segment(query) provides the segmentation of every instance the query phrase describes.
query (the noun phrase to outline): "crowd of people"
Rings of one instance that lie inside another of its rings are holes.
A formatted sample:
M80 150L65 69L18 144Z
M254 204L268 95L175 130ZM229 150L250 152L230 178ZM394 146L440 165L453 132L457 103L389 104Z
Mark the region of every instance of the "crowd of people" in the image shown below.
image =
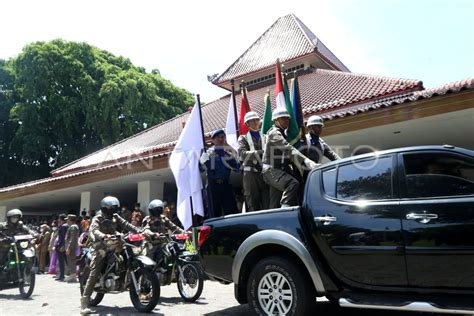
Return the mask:
M35 246L37 259L36 261L38 274L51 274L56 280L70 283L74 283L78 281L78 267L76 264L81 253L81 249L87 246L89 231L93 219L96 214L95 209L88 212L82 211L80 215L70 214L62 214L48 218L42 217L38 222L34 219L27 220L23 225L27 231L36 237ZM145 214L140 208L140 203L135 203L132 209L122 206L118 212L127 222L136 227L141 227L143 223L147 221ZM180 224L176 214L176 208L172 202L168 207L164 207L163 215L171 222L179 226Z
M81 314L87 314L92 312L89 307L90 297L101 272L105 257L104 247L107 240L116 232L123 233L131 232L144 234L149 241L152 251L147 251L146 254L158 261L161 256L161 247L167 242L169 234L191 234L191 233L174 224L170 218L173 214L162 200L152 200L148 206L149 213L146 217L138 202L130 212L125 208L120 208L120 202L116 197L108 196L101 200L100 209L96 215L94 211L87 213L82 211L80 217L73 214L61 214L49 224L45 221L38 227L31 227L21 221L23 215L20 209L9 210L6 215L6 222L0 222L0 237L6 237L0 239L0 267L4 266L7 252L9 248L10 238L19 234L28 234L32 235L37 256L38 274L48 273L53 275L57 281L64 281L73 283L78 281L78 260L81 254L81 248L86 247L91 250L91 257L89 265L90 270L81 299Z

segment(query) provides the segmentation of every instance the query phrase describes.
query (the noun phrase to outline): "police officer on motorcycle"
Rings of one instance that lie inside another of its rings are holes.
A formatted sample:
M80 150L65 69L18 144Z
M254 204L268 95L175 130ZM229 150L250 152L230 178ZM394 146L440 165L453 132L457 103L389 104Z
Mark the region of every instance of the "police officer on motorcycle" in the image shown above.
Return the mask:
M168 241L168 235L177 233L181 234L188 233L176 225L167 218L163 213L165 206L164 202L158 199L150 201L148 208L150 215L144 218L142 226L146 235L153 238L151 241L152 248L147 255L158 262L161 252L156 250L161 249L161 246Z
M126 230L128 231L139 232L139 228L132 225L117 214L119 212L120 204L119 200L115 197L111 196L107 196L101 200L100 204L101 208L100 212L93 218L91 223L88 243L92 250L92 257L90 265L90 273L81 298L81 314L88 314L92 312L88 307L90 298L103 266L106 255L106 240L110 238L114 233Z
M18 209L13 209L8 211L6 215L7 221L5 222L0 222L0 265L2 265L6 259L6 255L10 247L10 241L7 240L7 238L12 237L19 234L27 234L31 235L36 238L38 234L29 228L21 222L22 215L22 211Z

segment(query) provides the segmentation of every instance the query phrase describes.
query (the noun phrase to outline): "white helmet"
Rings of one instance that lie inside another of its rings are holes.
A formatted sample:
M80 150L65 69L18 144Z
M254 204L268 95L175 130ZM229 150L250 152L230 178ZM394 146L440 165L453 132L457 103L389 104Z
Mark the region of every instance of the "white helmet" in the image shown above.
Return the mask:
M22 211L18 209L11 209L13 210L9 210L6 215L7 218L15 216L19 216L21 219L22 215Z
M13 223L11 224L16 224L22 216L22 211L18 209L11 209L13 210L9 210L6 215L7 221L8 222ZM12 217L16 217L14 216L19 216L17 217L19 218L14 221L12 221Z
M120 207L120 203L118 199L115 197L111 196L107 196L102 199L100 203L100 207L103 208L114 206L118 207L116 208Z
M152 216L158 217L162 214L165 207L165 203L162 201L158 199L154 199L156 200L153 200L149 203L148 208L149 214Z
M150 202L148 206L148 210L154 209L155 208L160 207L164 208L165 206L164 202L158 199L155 199Z
M257 113L253 111L249 111L251 112L246 113L244 117L244 123L246 123L251 120L256 119L260 119Z
M286 109L275 109L272 113L272 121L273 121L279 118L285 117L290 118L290 115Z
M314 115L308 118L307 125L308 127L314 125L319 125L324 127L323 119L319 116L318 115Z

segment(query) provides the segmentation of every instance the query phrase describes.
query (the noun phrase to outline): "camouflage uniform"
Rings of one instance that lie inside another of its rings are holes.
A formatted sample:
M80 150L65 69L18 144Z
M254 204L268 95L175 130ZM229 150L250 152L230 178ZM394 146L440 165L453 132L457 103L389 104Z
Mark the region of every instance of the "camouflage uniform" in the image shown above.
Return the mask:
M75 224L69 226L66 236L65 241L65 245L67 257L67 264L65 274L70 275L76 272L76 251L78 246L79 230L78 226Z
M153 235L154 233L165 234L166 236L152 240L150 243L151 247L147 248L147 256L157 261L161 253L156 251L169 241L168 235L177 233L182 234L187 232L182 229L169 220L165 215L160 215L160 217L150 216L145 217L143 221L143 230L146 235Z
M270 208L277 208L282 205L293 206L298 204L298 194L299 182L291 175L292 171L290 165L290 160L297 166L301 166L301 162L308 158L301 153L288 142L286 138L285 131L278 127L274 126L267 132L263 158L263 179L270 187Z
M132 225L120 216L116 215L109 222L105 222L106 218L99 213L93 219L90 227L88 243L92 249L92 257L90 265L90 273L82 296L89 298L92 293L100 275L106 254L106 244L104 241L105 235L109 234L113 234L118 231L129 230L127 231L139 232L139 228Z
M0 222L0 239L2 235L8 237L12 237L16 235L25 234L29 234L36 238L38 234L29 228L25 225L24 225L22 221L17 222L19 223L14 224L7 222ZM7 258L7 254L10 248L10 242L8 241L6 242L0 242L0 265L4 265L3 264Z

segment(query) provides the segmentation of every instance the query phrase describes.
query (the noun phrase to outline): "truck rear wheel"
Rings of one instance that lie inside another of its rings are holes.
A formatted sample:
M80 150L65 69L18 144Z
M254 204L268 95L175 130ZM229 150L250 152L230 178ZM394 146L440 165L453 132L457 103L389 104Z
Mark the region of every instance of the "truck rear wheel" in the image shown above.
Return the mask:
M247 296L250 307L257 315L306 315L314 304L315 300L311 286L308 284L296 265L290 261L280 257L269 257L258 262L251 272L249 277L247 289Z

